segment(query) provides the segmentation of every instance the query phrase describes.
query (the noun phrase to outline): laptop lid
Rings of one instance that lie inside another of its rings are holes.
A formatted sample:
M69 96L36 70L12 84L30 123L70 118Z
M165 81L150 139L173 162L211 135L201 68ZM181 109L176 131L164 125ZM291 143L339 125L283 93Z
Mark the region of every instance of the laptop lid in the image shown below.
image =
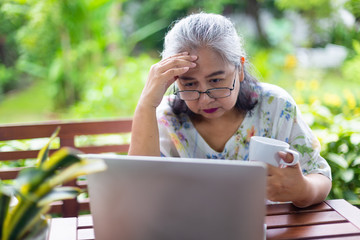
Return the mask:
M179 239L183 240L198 239L214 240L225 239L229 240L236 239L264 239L265 196L266 182L266 165L259 162L252 162L221 160L170 158L156 157L100 155L86 155L87 158L100 158L104 160L108 167L106 171L87 176L90 199L90 207L94 223L95 238L99 240L108 239L135 240L160 240Z

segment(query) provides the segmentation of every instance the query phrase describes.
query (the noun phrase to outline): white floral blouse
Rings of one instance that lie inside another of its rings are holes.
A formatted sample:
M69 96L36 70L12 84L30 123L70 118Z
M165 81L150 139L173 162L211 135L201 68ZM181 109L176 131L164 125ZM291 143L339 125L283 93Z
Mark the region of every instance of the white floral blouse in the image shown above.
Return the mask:
M255 90L256 93L254 97L258 98L258 103L252 111L252 115L248 112L239 128L236 132L227 142L222 152L217 152L210 147L197 131L193 125L189 117L185 114L175 115L169 105L170 97L165 97L157 109L157 116L159 128L160 142L160 151L163 156L190 158L206 158L219 159L242 160L248 161L249 155L249 143L251 136L263 136L278 139L289 143L292 148L300 153L300 163L304 175L312 173L319 173L324 175L331 179L331 173L330 168L325 159L320 156L320 146L319 142L301 116L301 114L293 98L283 89L274 85L264 83L260 83Z

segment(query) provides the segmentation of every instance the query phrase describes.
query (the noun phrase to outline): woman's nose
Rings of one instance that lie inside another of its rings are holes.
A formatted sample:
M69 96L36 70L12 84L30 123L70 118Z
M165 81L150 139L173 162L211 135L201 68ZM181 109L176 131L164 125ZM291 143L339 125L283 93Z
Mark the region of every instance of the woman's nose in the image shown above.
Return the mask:
M212 98L209 96L207 92L202 92L200 95L199 102L202 104L206 104L214 100L214 98Z

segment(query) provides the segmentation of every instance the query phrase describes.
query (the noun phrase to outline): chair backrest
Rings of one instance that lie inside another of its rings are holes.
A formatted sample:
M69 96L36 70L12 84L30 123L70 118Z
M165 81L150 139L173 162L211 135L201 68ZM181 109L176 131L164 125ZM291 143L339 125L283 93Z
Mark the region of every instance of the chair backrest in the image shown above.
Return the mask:
M77 121L55 121L35 123L0 125L0 140L2 148L10 141L14 140L37 139L49 138L58 126L62 127L58 136L59 142L59 148L64 147L73 147L85 153L107 153L111 152L118 153L127 153L129 146L129 139L131 131L132 119L118 119L114 120ZM78 215L79 211L84 211L89 210L89 199L87 198L77 201L76 199L63 201L54 203L49 213L58 213L65 217L73 217ZM12 150L0 150L0 161L14 161L24 159L33 159L37 157L39 150L42 146L38 149ZM92 137L98 135L107 135L107 134L123 136L121 141L115 140L116 143L106 143L102 145L94 144L78 144L77 139L85 136ZM0 180L17 178L18 172L23 168L19 167L0 169ZM86 189L87 186L86 181L73 180L65 185L76 186ZM58 149L51 149L50 154L56 150Z

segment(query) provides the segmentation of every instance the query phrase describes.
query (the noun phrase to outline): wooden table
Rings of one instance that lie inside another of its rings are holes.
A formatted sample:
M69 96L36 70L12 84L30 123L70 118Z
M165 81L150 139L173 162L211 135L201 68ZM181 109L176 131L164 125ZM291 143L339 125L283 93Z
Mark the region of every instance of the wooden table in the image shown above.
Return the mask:
M267 226L266 239L330 239L334 240L337 239L351 240L360 239L360 210L344 200L328 200L323 203L306 208L297 208L288 203L267 205L267 215L265 219ZM93 229L93 224L91 215L87 215L76 218L55 218L50 221L49 240L61 240L65 239L72 240L84 240L95 239Z

